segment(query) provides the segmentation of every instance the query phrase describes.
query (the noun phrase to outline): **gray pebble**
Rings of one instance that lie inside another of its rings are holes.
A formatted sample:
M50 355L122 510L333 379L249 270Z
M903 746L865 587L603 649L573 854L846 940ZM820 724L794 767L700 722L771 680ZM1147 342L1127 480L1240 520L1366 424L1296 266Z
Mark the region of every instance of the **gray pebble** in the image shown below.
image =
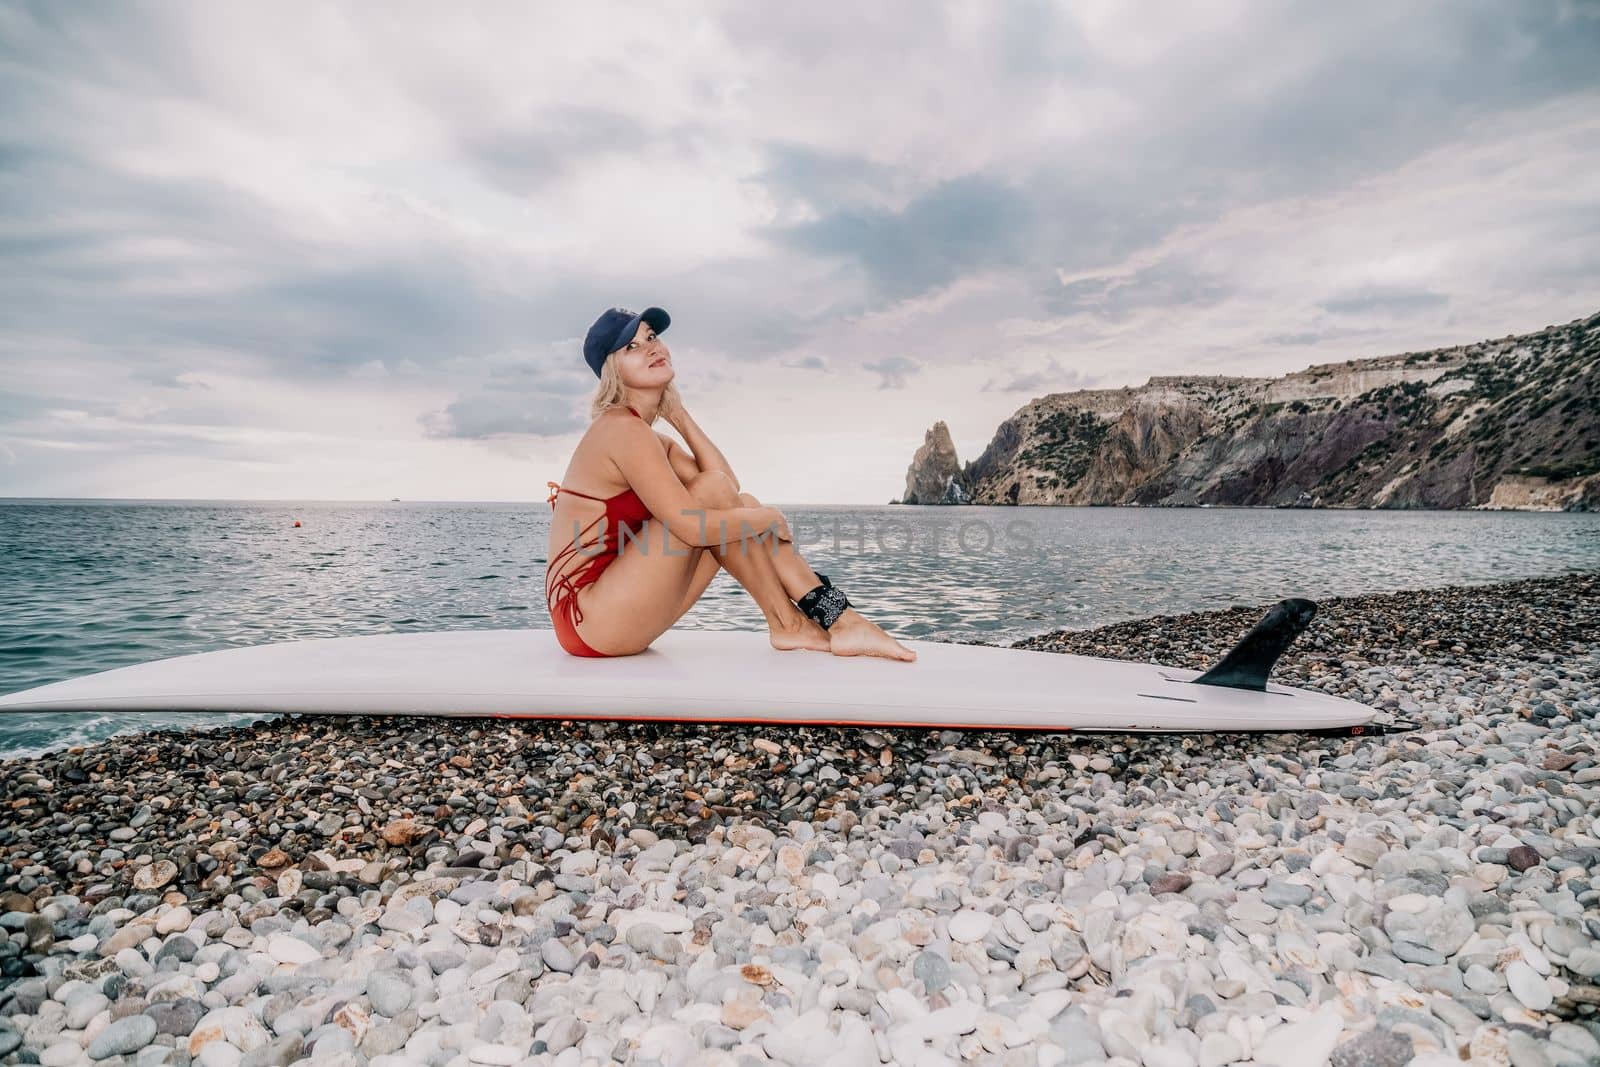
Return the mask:
M112 1021L91 1041L86 1051L89 1057L97 1060L132 1054L150 1044L157 1034L155 1020L143 1015L132 1015Z
M943 989L949 985L951 978L950 962L936 952L924 951L917 954L913 961L912 970L913 977L922 982L927 992L932 993Z

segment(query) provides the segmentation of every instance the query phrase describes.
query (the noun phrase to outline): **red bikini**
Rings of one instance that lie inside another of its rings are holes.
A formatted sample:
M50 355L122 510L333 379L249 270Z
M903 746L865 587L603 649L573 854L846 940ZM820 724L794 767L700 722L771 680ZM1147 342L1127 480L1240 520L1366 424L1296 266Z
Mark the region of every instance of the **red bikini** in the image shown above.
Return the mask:
M582 657L607 657L611 655L591 649L579 636L576 625L583 617L576 595L581 588L593 583L620 553L620 529L625 526L635 534L652 515L631 487L607 499L560 487L558 483L550 481L551 492L546 502L554 507L559 493L564 492L603 502L606 507L605 513L579 532L572 542L547 564L547 602L558 641L569 654ZM578 553L580 540L598 523L604 523L605 527L599 539L588 546L583 554L590 561L570 574L561 574L560 569L571 556ZM591 557L587 549L599 545L599 551ZM629 405L628 410L638 416L638 412Z

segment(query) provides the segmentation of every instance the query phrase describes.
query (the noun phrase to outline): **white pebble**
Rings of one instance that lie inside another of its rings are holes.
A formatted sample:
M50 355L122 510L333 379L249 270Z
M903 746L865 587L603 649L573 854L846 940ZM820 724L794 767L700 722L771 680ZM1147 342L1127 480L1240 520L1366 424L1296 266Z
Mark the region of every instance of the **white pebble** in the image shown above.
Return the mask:
M282 934L275 934L268 938L267 949L268 955L277 962L292 965L302 965L319 960L322 956L315 947L293 936Z
M1554 998L1548 982L1535 971L1525 960L1518 959L1510 962L1505 969L1506 980L1511 992L1528 1010L1541 1012L1548 1010L1553 1004Z
M987 913L965 909L952 916L949 922L948 931L950 938L955 942L970 943L980 941L987 935L993 925L993 917Z

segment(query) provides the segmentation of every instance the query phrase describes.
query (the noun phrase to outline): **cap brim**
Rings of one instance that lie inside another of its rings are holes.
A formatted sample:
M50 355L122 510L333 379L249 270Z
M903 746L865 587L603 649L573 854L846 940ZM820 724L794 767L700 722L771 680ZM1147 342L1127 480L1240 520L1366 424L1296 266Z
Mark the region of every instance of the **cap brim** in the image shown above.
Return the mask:
M658 335L670 325L671 319L666 311L658 307L650 307L641 312L624 325L612 350L614 352L626 346L636 335L638 326L641 321L649 324Z

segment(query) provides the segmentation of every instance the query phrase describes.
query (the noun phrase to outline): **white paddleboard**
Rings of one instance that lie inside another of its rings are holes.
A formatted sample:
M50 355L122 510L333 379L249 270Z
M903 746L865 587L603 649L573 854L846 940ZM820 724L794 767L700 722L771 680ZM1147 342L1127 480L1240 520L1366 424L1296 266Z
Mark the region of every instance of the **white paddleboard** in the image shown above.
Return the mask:
M0 697L0 712L208 711L258 713L375 714L564 719L1112 732L1307 731L1361 726L1373 720L1373 708L1346 699L1269 683L1262 692L1192 682L1201 672L1140 663L988 646L903 640L920 657L913 663L770 648L765 633L670 630L640 655L599 659L572 657L559 647L551 630L523 629L404 633L292 641L181 656L100 672Z

